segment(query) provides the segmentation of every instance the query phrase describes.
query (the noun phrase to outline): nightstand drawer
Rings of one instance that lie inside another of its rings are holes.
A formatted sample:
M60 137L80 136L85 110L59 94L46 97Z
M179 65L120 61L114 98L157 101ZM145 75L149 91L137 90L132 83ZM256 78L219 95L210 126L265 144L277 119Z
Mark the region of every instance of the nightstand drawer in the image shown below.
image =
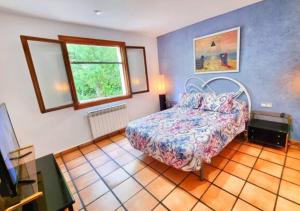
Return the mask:
M283 147L284 147L286 142L286 138L287 134L285 133L274 131L258 128L250 127L248 129L248 137L251 141L265 144L274 146Z

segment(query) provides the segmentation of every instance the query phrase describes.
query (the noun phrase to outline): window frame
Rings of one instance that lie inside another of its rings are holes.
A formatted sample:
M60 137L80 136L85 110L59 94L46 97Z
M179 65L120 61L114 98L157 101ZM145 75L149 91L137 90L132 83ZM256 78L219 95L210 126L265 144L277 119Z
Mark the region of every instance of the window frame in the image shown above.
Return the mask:
M62 35L58 35L58 40L63 43L62 46L63 55L67 58L66 67L67 74L70 79L70 88L74 101L74 109L76 110L90 107L104 104L114 102L131 98L132 96L129 71L126 52L126 46L125 42L106 40L104 40L89 38L78 37ZM121 52L122 65L126 91L126 95L119 96L102 99L94 100L87 102L79 102L77 94L70 60L69 55L67 48L67 44L72 44L93 45L104 46L115 47L119 47Z

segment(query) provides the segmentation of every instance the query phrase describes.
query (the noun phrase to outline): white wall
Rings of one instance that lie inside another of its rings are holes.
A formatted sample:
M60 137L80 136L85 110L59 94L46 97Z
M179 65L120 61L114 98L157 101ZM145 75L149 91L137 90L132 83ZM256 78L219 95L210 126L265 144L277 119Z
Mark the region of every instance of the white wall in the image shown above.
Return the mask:
M28 35L56 39L59 34L114 40L125 41L127 45L140 45L146 47L148 71L150 86L150 93L134 95L132 99L126 100L129 110L129 116L131 120L159 110L158 96L155 92L154 81L158 74L158 64L156 39L132 33L119 31L58 22L20 16L0 13L0 28L1 32L0 47L0 103L5 102L8 108L19 141L22 146L34 144L37 157L50 153L58 152L91 140L92 139L86 115L88 111L96 109L96 107L74 111L73 108L65 109L44 114L41 114L39 108L29 73L19 35Z

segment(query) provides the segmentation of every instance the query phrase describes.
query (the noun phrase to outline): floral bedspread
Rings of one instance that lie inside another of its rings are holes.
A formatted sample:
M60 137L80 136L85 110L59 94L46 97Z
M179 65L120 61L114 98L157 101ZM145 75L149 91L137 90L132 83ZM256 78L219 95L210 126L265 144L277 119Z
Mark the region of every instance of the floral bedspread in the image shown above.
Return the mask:
M195 171L200 170L202 161L210 163L212 157L216 156L226 145L234 139L234 137L245 130L245 124L247 117L247 113L244 109L228 114L210 111L205 111L198 109L193 109L177 107L173 107L164 111L152 114L143 118L130 122L126 130L126 135L133 147L141 151L166 164L185 171Z

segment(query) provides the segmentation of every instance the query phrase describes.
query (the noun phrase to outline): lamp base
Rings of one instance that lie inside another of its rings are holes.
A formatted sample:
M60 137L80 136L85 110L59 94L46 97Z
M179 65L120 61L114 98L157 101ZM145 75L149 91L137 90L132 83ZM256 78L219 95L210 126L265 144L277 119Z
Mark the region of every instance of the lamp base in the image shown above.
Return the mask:
M160 94L159 97L160 107L160 111L166 110L167 106L166 105L166 95L164 94Z

